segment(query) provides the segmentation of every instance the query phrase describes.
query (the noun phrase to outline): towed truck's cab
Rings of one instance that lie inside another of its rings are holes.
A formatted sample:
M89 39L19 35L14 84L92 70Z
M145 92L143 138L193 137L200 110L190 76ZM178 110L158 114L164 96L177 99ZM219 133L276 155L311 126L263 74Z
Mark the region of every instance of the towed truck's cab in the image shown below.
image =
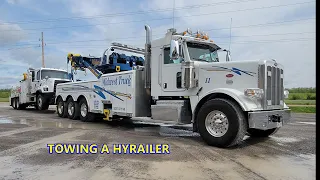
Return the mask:
M24 75L23 80L21 80L19 85L13 90L10 98L12 103L11 104L17 108L22 109L30 105L34 105L37 109L42 110L48 109L49 105L55 104L55 93L57 84L66 82L70 82L67 71L59 69L49 68L41 68L37 69L29 68L26 74L25 72Z
M31 70L32 80L33 78L32 83L31 94L35 95L36 99L36 107L41 110L43 109L47 109L49 105L51 105L55 104L55 93L57 84L66 82L70 82L71 80L69 79L67 71L59 69L49 68L41 68L37 70Z
M146 75L150 74L151 94L153 101L151 108L151 114L154 119L165 119L165 114L175 114L176 120L180 123L193 123L194 131L198 131L207 143L219 146L227 146L236 144L243 139L244 134L248 133L252 136L267 136L275 132L285 123L290 119L290 110L283 101L288 96L288 92L284 88L284 71L282 65L273 60L236 61L232 63L229 50L223 50L212 41L208 40L208 36L198 33L193 36L189 31L181 33L176 33L174 29L170 29L164 38L158 39L150 42L150 72ZM226 58L219 57L220 52L226 52ZM171 122L171 116L166 119ZM148 82L146 84L148 88Z

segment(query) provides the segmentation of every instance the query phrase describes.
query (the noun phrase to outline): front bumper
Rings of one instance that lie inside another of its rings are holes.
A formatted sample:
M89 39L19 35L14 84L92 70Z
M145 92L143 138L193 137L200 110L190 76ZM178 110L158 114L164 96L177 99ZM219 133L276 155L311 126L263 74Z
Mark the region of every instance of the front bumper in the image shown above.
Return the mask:
M291 115L291 110L289 109L286 109L282 110L274 110L262 111L252 112L248 112L248 118L249 128L264 130L282 127L282 126L290 121Z

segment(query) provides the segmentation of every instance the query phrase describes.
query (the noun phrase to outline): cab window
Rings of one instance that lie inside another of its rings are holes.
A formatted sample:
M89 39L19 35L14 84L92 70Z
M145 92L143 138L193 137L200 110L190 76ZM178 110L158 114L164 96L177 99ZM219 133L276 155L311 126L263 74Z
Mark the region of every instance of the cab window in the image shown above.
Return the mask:
M165 47L164 50L163 54L164 56L164 64L175 64L173 63L178 64L180 64L182 59L183 59L184 55L183 57L183 51L181 46L180 44L179 51L181 52L179 52L182 57L181 59L175 60L171 60L170 57L170 47Z
M37 71L37 80L40 80L40 71Z

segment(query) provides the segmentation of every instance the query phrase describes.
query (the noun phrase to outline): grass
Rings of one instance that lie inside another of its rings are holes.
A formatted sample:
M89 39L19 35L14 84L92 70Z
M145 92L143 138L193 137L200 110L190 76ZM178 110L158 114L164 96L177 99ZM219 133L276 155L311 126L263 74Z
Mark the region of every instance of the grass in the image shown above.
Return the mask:
M290 108L293 113L316 113L316 107L314 106L291 106Z
M285 100L285 103L288 105L316 105L316 100Z
M289 93L289 98L287 99L292 100L316 100L316 93Z
M8 91L0 91L0 98L8 98L10 96L10 92Z
M9 102L9 98L0 98L0 102Z

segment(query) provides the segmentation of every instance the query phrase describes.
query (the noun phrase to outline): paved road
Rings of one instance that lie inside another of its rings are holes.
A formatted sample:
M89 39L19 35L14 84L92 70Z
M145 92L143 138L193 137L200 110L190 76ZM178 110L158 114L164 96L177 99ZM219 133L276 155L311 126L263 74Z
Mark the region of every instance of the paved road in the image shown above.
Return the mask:
M34 180L41 179L104 179L186 179L237 179L269 179L273 180L280 179L315 179L315 114L293 114L292 122L278 131L274 136L266 139L254 139L246 137L245 143L238 147L230 149L221 149L207 146L196 133L189 132L188 127L180 128L174 128L163 126L136 124L130 122L114 123L99 122L91 123L84 123L80 121L59 118L53 109L43 112L38 112L31 109L22 111L14 110L5 103L0 103L0 179L30 179ZM128 154L48 154L47 143L59 143L88 144L95 143L99 146L106 144L110 146L121 143L126 144L154 143L170 145L170 154L150 154L146 155Z

